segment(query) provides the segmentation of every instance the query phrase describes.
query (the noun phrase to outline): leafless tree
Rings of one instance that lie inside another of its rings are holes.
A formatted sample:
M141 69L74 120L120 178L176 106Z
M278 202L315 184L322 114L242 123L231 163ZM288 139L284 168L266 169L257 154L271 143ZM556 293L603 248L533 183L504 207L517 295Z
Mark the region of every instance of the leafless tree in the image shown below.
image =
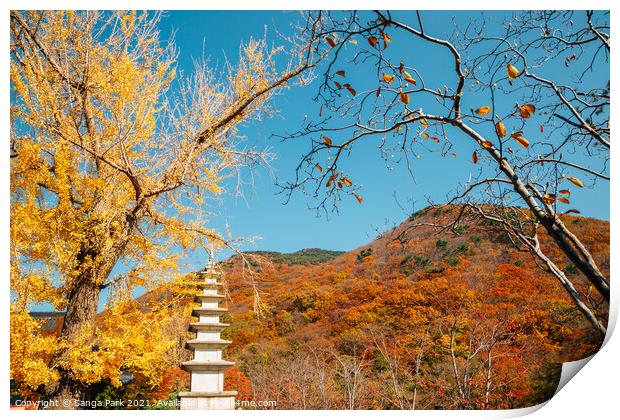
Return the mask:
M513 234L558 279L590 323L603 335L606 329L558 267L540 250L535 233L543 229L605 301L609 302L609 282L584 244L563 221L560 206L570 203L568 186L585 187L581 177L587 177L592 186L609 181L609 78L609 34L608 15L601 12L560 12L530 11L511 15L498 25L490 25L484 16L455 31L450 39L434 36L438 29L425 27L422 13L397 14L387 11L322 14L319 34L325 41L320 47L330 51L316 99L322 103L318 119L304 121L300 129L283 137L290 139L306 138L310 140L310 150L302 156L294 178L281 186L286 195L300 189L317 199L316 211L336 211L339 200L348 195L362 201L360 189L341 168L356 144L376 139L379 152L389 166L404 162L413 174L411 159L425 152L435 152L449 158L457 148L453 138L470 141L474 171L470 177L448 194L447 202L454 204L491 204L501 209L527 209L526 217L536 229L528 234L512 227ZM390 52L392 38L406 44L413 53L420 47L432 48L437 52L436 66L450 65L454 74L441 86L423 67L415 55L404 58ZM347 82L345 67L374 74L366 86L353 86ZM533 116L545 118L539 126L531 128ZM579 213L575 208L564 213Z

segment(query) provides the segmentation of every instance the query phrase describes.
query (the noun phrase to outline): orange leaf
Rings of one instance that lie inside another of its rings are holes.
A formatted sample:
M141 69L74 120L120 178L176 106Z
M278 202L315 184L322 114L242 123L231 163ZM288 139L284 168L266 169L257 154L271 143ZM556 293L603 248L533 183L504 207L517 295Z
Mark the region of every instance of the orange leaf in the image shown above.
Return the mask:
M534 105L530 104L526 104L521 107L525 109L531 114L535 114L536 110L536 107Z
M333 146L332 145L332 141L329 137L325 136L323 136L323 140L324 144L328 146L329 147Z
M390 41L391 43L391 38L387 33L382 31L382 35L385 41L389 43Z
M543 125L539 125L541 126L539 128L541 133L545 132L544 131L544 129Z
M517 68L514 66L510 64L508 64L506 69L508 78L512 80L519 76L519 72Z
M394 76L389 74L385 74L385 72L382 77L382 80L387 83L391 83L394 78Z
M422 119L421 121L420 119L420 125L421 125L426 128L428 128L429 125L426 119Z
M478 160L478 156L476 151L474 151L472 155L472 162L475 164L477 164Z
M369 38L368 36L368 42L373 48L378 43L378 39L374 36L370 36Z
M580 211L576 209L570 209L565 212L565 214L575 213L576 214L580 214Z
M507 132L505 125L503 122L504 121L498 121L495 125L496 132L499 137L502 138L506 136Z
M322 172L323 170L322 166L318 163L317 164L316 162L315 167L319 172Z
M475 110L475 114L476 113L480 115L487 115L490 111L490 107L488 106L482 106Z
M332 184L333 181L337 178L338 174L337 172L334 172L329 178L327 182L326 187L329 188Z
M560 195L561 194L570 196L570 190L566 189L562 189L564 190L559 190Z
M363 199L361 195L357 194L353 194L357 200L360 204L363 202Z
M522 118L530 119L530 113L526 108L522 107L520 108L519 109L519 113Z
M338 90L342 88L341 87L340 83L336 82L334 82L335 85Z
M415 86L417 84L415 79L406 71L402 70L401 72L403 75L405 80Z
M400 95L400 101L405 105L407 105L409 102L409 95L407 93L401 92Z
M575 185L581 188L585 187L584 186L583 182L579 179L575 177L566 177L567 181L568 180Z
M351 182L348 178L344 177L345 178L341 178L341 182L347 186L352 186L352 180Z
M551 205L555 202L556 198L555 194L550 194L548 193L543 195L542 200L545 204L550 205Z
M325 37L325 40L332 48L336 46L336 44L334 40L330 37Z
M570 202L567 198L563 197L559 197L557 200L565 204L570 204Z
M492 147L493 147L493 143L487 140L483 140L481 143L481 144L484 148L488 149Z
M340 70L336 72L336 74L342 77L345 77L345 72L344 70Z
M529 147L529 141L525 138L521 136L515 136L517 137L513 137L521 146L525 148Z

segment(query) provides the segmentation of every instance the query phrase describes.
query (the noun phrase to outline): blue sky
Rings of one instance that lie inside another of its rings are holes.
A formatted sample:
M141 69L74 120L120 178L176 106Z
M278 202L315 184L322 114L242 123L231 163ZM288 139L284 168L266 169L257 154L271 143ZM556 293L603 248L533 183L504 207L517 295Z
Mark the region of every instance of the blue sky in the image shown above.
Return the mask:
M347 171L354 180L363 185L364 204L360 205L353 199L341 201L340 214L332 214L329 219L319 217L307 207L313 204L312 198L296 193L287 205L282 204L284 197L277 194L274 176L281 180L291 179L302 152L308 149L308 139L292 142L280 142L271 135L294 131L305 115L316 116L319 106L311 100L317 90L316 85L303 89L297 88L284 92L271 103L282 112L280 117L246 126L241 130L249 144L269 148L278 155L272 166L273 175L266 170L258 171L252 188L245 189L245 199L226 197L216 208L211 222L220 229L228 225L235 236L261 236L261 240L243 247L247 249L264 249L288 252L308 247L349 250L367 243L380 231L406 218L411 209L411 200L415 201L416 210L426 206L426 195L441 203L459 181L464 181L475 168L468 164L472 149L465 147L452 161L428 153L414 163L415 181L401 164L389 172L379 157L374 139L357 148L347 162ZM266 28L268 39L278 41L275 32L290 33L290 25L300 17L297 12L263 11L169 11L161 22L162 35L165 39L174 29L176 43L180 49L179 67L190 73L193 59L205 55L214 63L222 63L225 57L235 61L240 43L252 37L262 37ZM438 81L453 79L450 57L441 55L436 48L412 50L406 42L400 43L395 39L390 47L408 63L412 62ZM609 220L609 184L600 184L596 189L581 189L572 197L583 215ZM481 16L479 12L446 12L423 12L426 30L436 36L448 36L452 29L452 16L462 23ZM416 19L412 12L398 12L398 16L414 24ZM498 20L507 12L494 12L485 16ZM609 80L608 70L595 76ZM394 198L394 193L407 210L403 211ZM356 77L354 68L346 72Z
M240 131L249 146L268 149L277 155L270 170L257 170L252 187L245 188L243 199L224 194L222 201L211 205L209 224L221 232L228 230L236 237L261 237L257 241L240 246L242 250L269 250L287 252L313 247L336 250L350 250L368 243L381 232L406 219L412 211L426 207L428 197L435 202L444 202L457 185L465 181L477 168L469 161L473 148L470 140L454 137L456 157L441 157L436 153L425 153L412 162L415 179L411 177L403 164L388 170L377 149L378 139L370 139L357 144L349 158L339 166L350 178L362 186L363 205L348 195L339 205L339 213L320 217L308 207L315 204L313 199L300 193L294 194L288 204L283 205L284 198L276 184L276 178L281 181L291 180L301 155L309 149L309 138L283 142L272 136L297 130L304 116L318 117L319 105L312 100L317 91L317 82L308 87L286 90L270 103L282 113L278 117L245 125ZM289 34L293 23L300 18L298 12L264 11L168 11L160 23L162 39L166 39L173 34L180 52L178 68L188 74L192 72L194 58L207 57L213 65L222 65L226 58L233 62L238 58L239 44L251 37L260 38L266 33L269 41L280 42L275 32ZM401 34L392 31L390 49L392 56L414 66L423 73L427 84L440 86L454 81L452 58L446 52L423 43L414 45ZM598 183L595 188L573 189L571 200L584 216L609 220L609 183ZM479 17L481 12L465 12L435 11L422 14L426 32L438 37L448 37L452 31L452 18L462 24ZM182 272L189 272L204 266L207 257L201 251L186 256ZM346 67L348 80L355 86L363 86L370 76L367 70ZM589 75L589 81L599 86L609 80L609 66ZM480 107L478 95L466 92L462 105L466 109ZM550 69L552 77L569 77L562 63ZM398 18L415 25L416 19L413 12L396 12ZM495 12L484 14L497 22L511 12ZM113 272L112 277L125 270L120 264ZM224 259L230 252L222 252L217 256ZM575 163L583 162L585 158L575 157ZM144 290L139 288L133 295L140 295ZM46 303L37 309L50 309ZM531 123L537 128L536 115ZM99 308L105 304L105 292ZM426 108L433 104L419 103ZM537 141L533 134L529 141ZM334 135L334 141L343 140Z

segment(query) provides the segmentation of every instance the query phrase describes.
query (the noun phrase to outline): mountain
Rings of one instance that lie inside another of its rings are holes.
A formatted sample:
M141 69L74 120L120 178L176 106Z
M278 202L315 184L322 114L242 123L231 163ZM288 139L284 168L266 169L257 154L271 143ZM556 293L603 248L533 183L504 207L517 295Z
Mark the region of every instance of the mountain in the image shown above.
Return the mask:
M529 253L518 250L500 228L481 221L471 221L443 231L436 226L449 224L458 215L458 207L427 208L366 245L347 252L307 249L289 254L261 251L223 261L231 326L223 336L233 341L225 357L238 363L230 374L230 386L244 390L243 398L278 400L278 408L412 408L516 408L540 403L552 395L559 379L559 363L584 357L598 350L601 340L578 311L556 279L541 269ZM564 221L591 251L604 274L609 275L609 222L573 216L563 216ZM544 233L540 233L541 248L567 273L579 291L590 298L600 314L606 314L606 307L599 303L581 275Z
M246 253L249 255L266 257L272 263L280 265L285 264L290 266L293 265L311 265L326 262L339 256L345 253L344 251L333 251L316 248L307 248L291 253L283 253L272 251L250 251Z

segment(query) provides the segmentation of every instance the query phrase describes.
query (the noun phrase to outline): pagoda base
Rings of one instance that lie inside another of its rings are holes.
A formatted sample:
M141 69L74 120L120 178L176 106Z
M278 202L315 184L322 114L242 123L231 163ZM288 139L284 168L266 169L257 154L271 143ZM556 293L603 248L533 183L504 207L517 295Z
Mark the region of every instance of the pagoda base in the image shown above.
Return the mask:
M178 396L180 400L180 410L230 410L235 409L235 397L238 393L235 391L223 391L221 392L180 392Z

